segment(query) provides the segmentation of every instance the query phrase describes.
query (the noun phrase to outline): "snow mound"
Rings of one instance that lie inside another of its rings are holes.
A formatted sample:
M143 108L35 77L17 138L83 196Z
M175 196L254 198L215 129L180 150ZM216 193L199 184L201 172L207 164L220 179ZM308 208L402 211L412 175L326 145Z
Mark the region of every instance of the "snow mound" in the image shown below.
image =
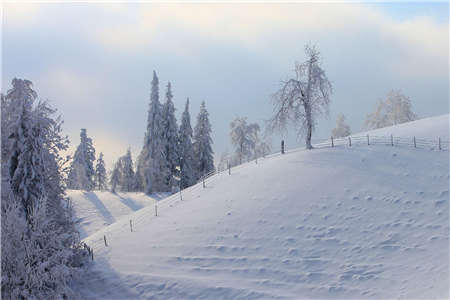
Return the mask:
M75 217L78 222L78 229L80 233L80 237L84 238L121 219L121 218L149 205L153 205L158 197L151 198L143 193L119 193L115 194L105 191L104 192L96 191L89 192L77 190L68 190L67 194L70 199L74 207Z
M379 145L360 147L339 147L287 153L233 168L230 175L226 172L212 176L206 182L205 188L198 184L182 192L183 201L178 193L157 203L157 217L153 205L142 209L87 237L84 241L94 248L94 262L84 280L75 283L83 298L92 299L258 299L283 298L287 299L310 298L447 298L449 294L449 152ZM420 127L420 121L411 127ZM109 244L105 248L104 237ZM129 228L132 220L133 232Z

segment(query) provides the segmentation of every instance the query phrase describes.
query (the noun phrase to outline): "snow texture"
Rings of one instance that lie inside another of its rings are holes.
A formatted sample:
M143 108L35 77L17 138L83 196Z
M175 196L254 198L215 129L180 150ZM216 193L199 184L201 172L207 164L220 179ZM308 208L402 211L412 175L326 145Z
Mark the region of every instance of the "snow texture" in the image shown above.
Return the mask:
M449 294L449 167L448 152L377 145L374 146L339 147L306 151L293 151L283 155L270 156L256 164L249 163L233 168L230 176L225 171L206 180L206 188L198 184L182 191L183 200L176 194L158 202L158 217L153 206L147 207L87 237L85 241L94 248L95 260L86 278L75 285L86 299L174 299L341 298L447 298ZM448 130L448 114L445 122L439 117L402 125L392 131L429 135ZM133 233L129 229L129 219L133 219ZM80 218L86 212L83 208L78 208ZM108 241L108 247L104 246L104 235ZM105 197L102 203L113 202ZM430 128L428 134L423 128Z

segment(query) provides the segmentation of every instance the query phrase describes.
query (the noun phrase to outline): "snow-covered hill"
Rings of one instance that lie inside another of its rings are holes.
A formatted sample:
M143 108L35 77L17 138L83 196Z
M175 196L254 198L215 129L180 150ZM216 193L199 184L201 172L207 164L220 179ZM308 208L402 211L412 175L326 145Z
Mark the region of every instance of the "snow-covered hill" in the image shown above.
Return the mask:
M76 286L84 298L96 299L244 299L267 298L447 298L449 294L449 152L418 149L408 147L362 146L342 147L293 152L233 168L231 176L223 172L206 181L206 188L197 185L183 192L183 200L174 195L158 203L158 216L155 218L153 205L142 209L91 235L85 241L94 248L94 261L89 274ZM428 137L432 132L447 131L448 123L428 120L430 133L424 132L420 121L409 124L409 132L421 131ZM129 227L129 220L133 221L133 233ZM104 235L108 242L108 247L104 247Z
M389 127L373 130L369 132L371 135L380 136L388 136L392 135L406 138L415 136L417 138L422 138L432 140L437 140L439 137L444 140L449 141L450 123L450 114L445 114L440 116L421 119L416 121L400 124L396 126Z
M89 192L77 190L69 190L67 194L73 204L76 218L79 222L78 227L82 239L117 221L123 217L132 213L144 207L155 203L155 199L159 199L161 197L150 197L142 193L120 193L114 194L110 192L101 192L97 191Z

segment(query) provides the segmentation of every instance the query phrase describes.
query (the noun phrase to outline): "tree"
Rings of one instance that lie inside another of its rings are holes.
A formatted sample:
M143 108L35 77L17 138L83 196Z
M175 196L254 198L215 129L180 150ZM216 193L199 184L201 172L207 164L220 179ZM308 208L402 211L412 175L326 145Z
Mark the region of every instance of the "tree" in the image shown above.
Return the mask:
M93 163L95 159L95 149L92 142L92 139L87 136L87 131L83 128L80 133L80 143L75 152L69 174L68 181L68 187L72 189L80 189L89 191L94 189L95 185L94 181L95 177L95 171Z
M12 108L8 135L10 148L6 151L10 154L8 164L9 168L10 188L15 198L21 201L25 216L28 222L31 222L32 210L44 193L44 188L43 175L45 174L42 149L43 149L43 141L39 128L33 128L33 104L37 97L37 93L33 90L31 81L18 79L14 78L12 82L13 88L8 91L6 95L6 100L13 104Z
M150 102L147 121L147 129L144 140L144 145L138 159L138 166L137 170L139 178L138 183L143 189L145 193L150 194L154 192L167 191L168 189L165 179L166 179L169 173L164 155L164 144L162 140L162 132L161 128L162 120L162 108L159 99L159 80L154 70L151 86L151 91Z
M213 151L211 146L213 142L211 136L211 126L209 120L209 114L205 106L204 100L201 104L200 111L197 117L197 121L196 125L194 129L194 143L193 147L194 151L194 156L197 163L197 180L210 172L214 171Z
M135 173L133 169L133 164L132 157L130 149L128 149L126 154L120 157L114 166L111 176L110 183L112 192L115 193L118 189L123 192L130 192L135 190Z
M417 116L413 113L410 98L404 95L399 91L392 90L388 93L385 101L379 100L375 111L367 116L364 127L367 129L375 129L384 127L391 126L403 123L416 120Z
M173 96L172 94L170 81L167 86L166 99L162 109L162 124L161 128L162 132L162 138L164 145L164 155L166 164L169 171L165 180L165 185L171 190L179 184L176 181L174 176L178 176L179 157L178 140L178 129L177 122L175 116L175 109L174 105L172 101Z
M120 179L119 183L121 187L121 190L126 192L130 192L134 190L134 183L135 173L133 169L133 164L132 157L130 149L128 149L126 154L120 158L119 159L119 171L120 175L119 179Z
M103 159L103 154L101 151L97 160L95 171L95 185L98 190L102 191L107 189L107 177L106 172L105 163Z
M229 151L225 151L224 153L223 151L220 157L219 164L218 162L217 168L219 172L225 171L227 169L230 162L230 156L228 152Z
M282 81L280 89L271 97L274 105L274 115L269 122L269 130L286 130L288 124L292 124L297 127L297 131L300 136L306 135L306 149L312 149L311 140L312 134L319 115L329 112L330 96L332 92L332 86L320 64L320 53L315 47L307 45L305 48L307 59L303 64L296 63L295 68L295 72L296 76L286 81Z
M339 114L336 121L336 129L335 127L332 131L332 136L336 138L345 137L350 135L351 133L350 127L345 121L345 117L343 114Z
M59 156L59 152L67 149L68 141L61 133L61 118L53 116L56 110L51 108L47 102L43 101L36 103L37 93L33 90L31 81L15 78L12 82L13 88L1 96L2 104L2 116L8 116L2 122L2 142L1 223L1 239L2 297L8 299L56 299L69 297L73 294L67 282L77 274L77 269L83 263L85 255L78 237L73 219L72 208L64 194L65 190L62 171L65 160ZM8 137L7 142L3 135Z
M272 148L271 145L271 141L267 137L261 140L258 140L256 147L256 152L258 157L262 156L263 157L264 157L269 154Z
M114 167L112 173L111 171L110 181L111 191L112 193L116 193L117 187L120 183L120 170L121 166L120 165L120 161L119 161L114 164Z
M193 133L190 121L189 104L189 98L187 98L184 113L183 111L179 132L179 146L180 182L181 188L185 188L193 185L196 181L196 172L194 156L192 140L192 135Z
M255 123L247 124L247 118L236 117L236 119L231 122L230 126L231 130L230 135L232 144L236 146L236 152L239 158L239 162L242 163L242 158L248 159L256 155L256 147L259 139L258 134L260 129L259 125Z

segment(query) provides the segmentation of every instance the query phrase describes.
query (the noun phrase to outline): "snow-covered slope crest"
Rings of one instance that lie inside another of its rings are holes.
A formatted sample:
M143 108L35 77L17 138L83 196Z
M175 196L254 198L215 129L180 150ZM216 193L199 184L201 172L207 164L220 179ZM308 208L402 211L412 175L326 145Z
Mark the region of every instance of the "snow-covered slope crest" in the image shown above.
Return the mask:
M443 115L426 118L415 121L405 123L394 126L372 130L368 132L363 133L364 135L368 133L372 135L384 136L388 136L392 135L401 137L405 138L412 137L427 139L432 140L436 140L440 138L444 140L449 141L450 124L450 114L445 114Z
M71 200L74 207L75 217L79 222L78 227L80 233L80 237L84 238L117 221L123 217L132 213L146 206L153 205L158 197L149 197L143 193L118 193L114 194L107 191L95 191L89 192L77 190L69 190L67 194Z

